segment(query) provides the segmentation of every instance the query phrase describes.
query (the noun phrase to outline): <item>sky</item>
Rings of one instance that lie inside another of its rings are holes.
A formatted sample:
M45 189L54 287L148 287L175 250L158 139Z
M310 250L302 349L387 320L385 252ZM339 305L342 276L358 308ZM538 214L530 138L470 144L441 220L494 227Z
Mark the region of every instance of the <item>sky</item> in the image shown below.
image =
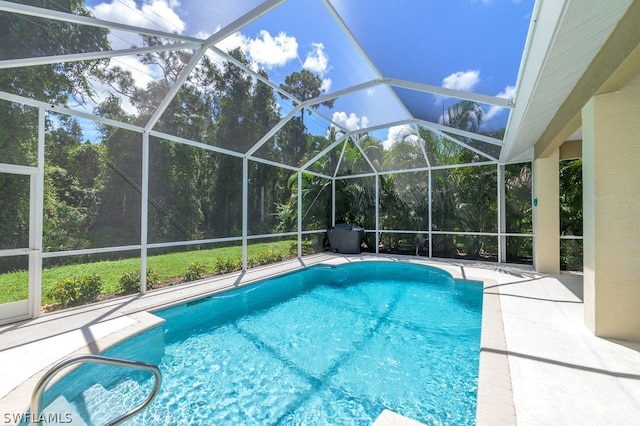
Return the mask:
M359 45L355 46L346 30L338 24L320 0L289 0L216 45L223 50L240 46L257 67L266 70L274 83L279 84L292 72L304 69L312 71L322 79L324 90L329 93L381 77L397 79L512 99L515 95L516 81L533 8L533 0L330 0ZM207 38L259 4L259 0L88 0L87 5L97 18L203 38ZM435 95L377 86L338 98L333 109L319 108L319 112L336 123L353 130L414 117L442 123L443 111L458 100ZM120 57L112 62L132 71L137 84L142 87L154 78L155 70L146 68L132 57ZM485 130L506 127L508 111L484 104ZM142 44L138 35L114 32L110 37L113 48L125 48ZM400 128L392 128L375 134L388 145ZM317 132L326 131L326 123L319 119ZM410 108L408 112L398 99Z

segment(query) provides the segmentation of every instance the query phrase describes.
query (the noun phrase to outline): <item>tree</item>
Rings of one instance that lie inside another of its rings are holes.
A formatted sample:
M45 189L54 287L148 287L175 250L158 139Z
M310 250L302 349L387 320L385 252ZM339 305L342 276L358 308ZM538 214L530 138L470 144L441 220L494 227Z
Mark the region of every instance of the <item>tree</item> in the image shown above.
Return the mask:
M426 172L412 172L383 175L380 176L380 228L385 229L397 229L423 231L428 229L429 198L428 193L428 176ZM385 170L409 169L428 166L420 145L423 143L411 127L406 126L396 133L396 139L389 149L384 151L383 165ZM409 242L406 235L390 233L384 233L381 237L381 241L384 247L391 250L396 250L402 245L412 245L418 252L424 244L424 238L422 234L416 234Z
M0 57L7 59L108 50L107 30L99 28L35 17L27 17L19 14L1 13L0 18L0 32L2 39L0 46ZM53 104L65 105L70 101L81 103L93 96L89 80L96 68L107 60L94 60L0 70L0 90ZM0 100L0 162L32 166L36 164L37 130L37 109ZM3 212L3 227L16 230L24 229L28 224L28 216L24 216L26 199L12 202L0 200ZM32 0L19 3L86 16L90 15L81 0ZM28 187L28 180L5 177L1 185L11 182L10 190L1 192L6 195L23 193ZM45 203L45 215L54 213L49 208L51 204ZM45 229L45 239L49 236Z
M368 177L347 178L336 181L336 222L341 223L355 223L367 229L375 229L375 215L371 215L375 210L375 191L376 185L374 176ZM359 147L350 138L344 141L344 151L340 168L340 175L347 175L373 172L371 167L364 157L363 151L373 158L372 164L376 165L379 157L383 155L382 145L378 139L361 136L359 142Z
M37 156L37 126L38 118L37 109L18 104L0 100L0 162L9 164L26 165L35 165ZM29 217L30 204L29 199L30 181L29 177L25 176L0 173L0 245L2 249L28 247ZM0 272L26 267L18 257L0 258Z
M95 220L103 188L105 164L102 160L104 156L104 146L82 142L83 135L79 123L73 118L59 116L59 126L46 133L45 149L47 154L45 165L44 227L43 244L46 250L62 250L88 248L90 239L89 231Z
M583 232L583 224L582 169L582 160L567 160L560 163L559 179L560 185L560 227L561 235L566 235L581 236Z
M559 174L560 188L560 233L564 236L583 236L583 213L582 202L583 196L582 173L582 159L576 160L565 160L560 162L560 170ZM583 268L583 246L581 240L561 239L561 269L566 270L581 271Z
M256 141L251 134L251 125L253 117L252 95L253 82L251 77L241 68L230 62L225 62L219 74L220 78L215 80L215 87L218 105L212 141L218 146L238 152L246 152ZM242 161L236 157L224 155L219 157L219 161L217 165L217 180L212 194L214 202L211 213L218 228L217 235L240 235L242 227ZM238 48L228 53L241 62L249 64L241 49Z
M304 69L299 72L294 72L285 78L285 82L280 85L282 89L292 95L297 99L303 102L316 98L323 93L322 86L322 81L319 77L308 70ZM333 108L334 100L329 100L310 106L310 108L316 109L319 105L323 105L329 108ZM301 112L301 122L304 123L304 111Z
M29 243L29 178L26 176L0 173L0 240L2 249L23 248L28 247ZM4 272L3 266L7 263L9 265L15 265L19 264L10 258L0 264L0 272Z
M285 164L295 166L299 165L306 152L307 140L306 128L301 118L297 117L293 117L285 124L275 137L275 143L280 154L278 160Z
M445 124L455 128L471 132L478 132L481 126L483 119L483 111L481 106L475 102L467 100L463 100L454 104L447 110L447 114L445 118Z
M505 175L504 179L505 183L505 228L507 233L516 233L520 234L533 233L532 216L532 176L531 163L505 164ZM512 237L507 237L506 252L508 262L530 262L533 254L533 238L527 237Z
M108 50L107 29L41 18L4 13L0 17L0 32L3 38L0 49L0 58L16 58L59 55ZM94 60L92 61L75 61L56 64L0 70L0 90L56 104L65 104L71 99L78 103L93 96L89 79L91 73L95 71L99 64L104 64L107 60ZM28 5L85 16L90 16L89 10L85 8L83 0L26 0L20 2Z
M418 142L409 142L404 140L393 143L389 150L385 153L383 161L385 170L412 169L413 168L426 167L427 163Z
M104 185L96 219L91 230L92 244L97 247L106 247L118 245L136 244L140 242L140 234L142 190L142 138L140 134L123 129L104 126L101 132L105 135L100 143L104 150L103 161L105 168Z
M460 167L432 171L432 221L434 230L453 232L497 232L497 175L495 166L487 167ZM429 132L420 133L425 143L425 149L432 165L442 165L471 163L481 158L478 154L442 136L437 136ZM434 250L447 257L456 256L457 251L465 252L466 256L477 257L496 244L486 236L474 236L458 238L454 236L438 236L437 245L434 240ZM456 103L449 108L443 121L451 127L472 132L479 132L483 121L483 110L477 103L465 100ZM455 136L468 146L474 142L469 138L462 138Z
M298 191L302 190L302 200L301 211L303 226L303 230L311 230L326 229L330 226L331 208L331 202L330 198L331 192L331 181L308 173L302 173L302 189L298 185L298 173L290 175L287 186L291 194L287 203L277 203L277 215L279 222L276 230L279 232L291 232L297 230L298 206Z

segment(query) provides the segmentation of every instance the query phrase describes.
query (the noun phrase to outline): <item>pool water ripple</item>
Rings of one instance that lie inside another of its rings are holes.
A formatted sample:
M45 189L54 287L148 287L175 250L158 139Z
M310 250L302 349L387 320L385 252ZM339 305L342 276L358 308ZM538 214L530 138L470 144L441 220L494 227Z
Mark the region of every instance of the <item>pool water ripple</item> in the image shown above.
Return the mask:
M422 266L383 262L368 262L335 268L319 267L273 279L249 288L205 299L201 303L180 306L156 313L166 319L164 326L123 343L106 354L158 363L163 373L162 389L152 404L127 425L210 425L371 424L385 407L429 425L474 424L478 371L482 286L478 283L455 281L443 272ZM124 373L117 378L100 368L84 367L74 374L85 379L67 379L53 389L51 398L61 392L80 411L97 422L109 420L113 415L137 404L151 388L151 379L146 375ZM102 384L88 393L89 378Z

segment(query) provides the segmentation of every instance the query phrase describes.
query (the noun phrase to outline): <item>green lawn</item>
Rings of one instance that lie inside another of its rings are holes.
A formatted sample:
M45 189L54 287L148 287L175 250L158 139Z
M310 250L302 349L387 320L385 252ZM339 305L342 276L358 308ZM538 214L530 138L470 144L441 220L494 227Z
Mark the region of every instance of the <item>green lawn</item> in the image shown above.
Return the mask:
M102 294L113 294L119 292L119 280L122 274L128 272L139 272L140 266L140 258L128 259L59 266L43 270L42 283L42 304L47 305L56 302L48 296L49 291L58 281L68 278L85 274L95 274L102 278L103 282ZM240 262L242 251L240 246L148 256L148 268L157 274L162 282L178 280L184 276L190 264L197 263L204 265L207 274L217 273L217 265L230 261ZM260 264L267 263L271 260L278 260L286 257L297 250L297 244L293 241L280 241L248 245L248 252L249 264ZM0 274L0 303L4 303L26 299L28 294L28 274L26 270Z

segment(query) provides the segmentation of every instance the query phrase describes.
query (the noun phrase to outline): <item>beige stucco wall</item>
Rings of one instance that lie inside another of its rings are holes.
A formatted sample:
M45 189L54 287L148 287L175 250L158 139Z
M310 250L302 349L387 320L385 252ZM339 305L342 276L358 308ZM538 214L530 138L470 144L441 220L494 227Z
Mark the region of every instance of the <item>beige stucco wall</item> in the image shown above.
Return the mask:
M559 147L560 155L559 159L562 160L582 158L582 140L569 140L571 141L566 141Z
M582 112L583 134L584 242L584 291L585 323L599 336L640 342L640 73L618 91L595 96L585 106Z
M546 157L536 159L533 164L534 170L534 199L537 204L534 208L535 236L535 243L534 264L538 272L555 274L559 273L560 265L559 238L559 150L557 149Z

